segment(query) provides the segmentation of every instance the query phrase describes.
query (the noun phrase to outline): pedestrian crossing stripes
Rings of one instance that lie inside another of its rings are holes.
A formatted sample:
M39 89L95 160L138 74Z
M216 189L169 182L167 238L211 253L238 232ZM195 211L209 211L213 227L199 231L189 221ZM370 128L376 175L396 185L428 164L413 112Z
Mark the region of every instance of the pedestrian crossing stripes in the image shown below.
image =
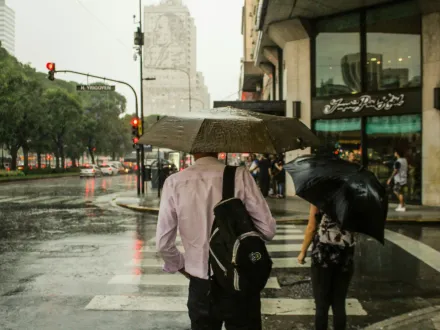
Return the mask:
M156 275L118 275L113 277L108 283L109 284L139 285L146 285L153 286L157 285L170 286L188 286L190 281L180 274L172 274ZM281 288L276 277L271 277L268 281L265 288L268 289L279 289Z
M296 261L298 260L294 257L290 257L286 258L272 258L273 264L273 268L306 268L310 267L310 263L300 264ZM146 258L144 259L134 259L124 265L127 267L138 266L148 268L160 268L164 265L162 259Z
M90 303L85 308L86 310L109 311L134 311L167 312L187 312L187 297L140 296L118 295L100 295L94 297ZM285 298L281 299L273 298L262 298L261 304L262 313L266 315L315 315L315 305L313 299L293 299ZM363 316L368 315L357 299L347 299L346 304L346 309L347 315L356 316Z
M267 244L267 250L270 252L299 252L301 249L302 244ZM147 246L143 248L142 247L141 252L152 253L156 252L156 247L152 246ZM177 247L180 252L184 252L185 251L183 246L177 246Z
M272 242L278 241L295 240L302 240L304 236L303 234L289 234L279 233L273 238ZM155 238L151 238L153 239L148 240L148 244L150 245L154 245L155 243ZM177 245L181 245L182 242L181 237L177 237L176 240ZM124 227L129 228L137 229L135 225L127 225Z
M117 274L108 280L109 292L117 292L117 295L106 294L101 291L87 305L85 309L95 311L141 311L162 313L169 312L187 312L188 279L180 274L168 274L162 271L163 261L156 252L155 238L151 237L140 250L136 249L136 258L130 260L124 265L126 273ZM262 313L266 315L293 316L312 316L315 312L315 305L312 296L308 299L299 299L286 297L290 291L283 288L287 284L279 285L286 282L285 275L303 274L302 268L310 268L310 262L299 264L296 257L302 246L303 234L302 230L289 223L277 225L277 234L273 240L267 244L267 249L272 256L273 266L272 276L268 281L264 291L264 297L261 301L262 305ZM351 298L346 301L347 315L356 316L364 316L368 314L357 299ZM182 240L178 235L176 244L179 250L183 251ZM132 287L138 287L143 286L136 295L130 295L133 291ZM291 256L286 252L294 252ZM128 294L120 294L124 291Z

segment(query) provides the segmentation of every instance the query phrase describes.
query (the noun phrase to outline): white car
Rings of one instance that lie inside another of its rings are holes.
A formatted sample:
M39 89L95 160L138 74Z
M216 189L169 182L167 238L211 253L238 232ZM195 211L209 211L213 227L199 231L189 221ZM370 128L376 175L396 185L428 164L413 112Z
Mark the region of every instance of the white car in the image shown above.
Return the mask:
M93 177L102 176L103 174L100 168L96 165L88 165L90 166L81 167L80 172L80 177Z
M111 176L119 174L118 173L118 168L117 168L112 164L108 165L108 164L104 165L101 165L100 168L103 174L103 175L107 175Z

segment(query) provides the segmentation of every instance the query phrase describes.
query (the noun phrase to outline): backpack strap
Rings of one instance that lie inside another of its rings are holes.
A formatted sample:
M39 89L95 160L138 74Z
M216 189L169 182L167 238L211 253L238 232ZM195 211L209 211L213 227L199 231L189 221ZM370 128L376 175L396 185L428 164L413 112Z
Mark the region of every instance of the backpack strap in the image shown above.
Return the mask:
M224 170L223 179L223 181L222 200L226 200L235 197L235 176L237 168L238 167L232 166L226 166Z

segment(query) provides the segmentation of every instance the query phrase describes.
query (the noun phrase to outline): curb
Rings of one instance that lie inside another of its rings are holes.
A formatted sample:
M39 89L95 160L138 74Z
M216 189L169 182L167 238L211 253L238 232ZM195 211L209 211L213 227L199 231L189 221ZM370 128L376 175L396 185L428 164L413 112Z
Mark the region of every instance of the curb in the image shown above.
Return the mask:
M363 329L366 330L395 330L399 329L403 326L412 325L431 319L438 316L440 312L440 306L435 306L418 310L395 317L389 319L369 326Z
M135 211L137 212L153 214L159 214L159 208L155 207L148 207L131 204L116 203L117 206ZM386 222L397 223L440 223L440 218L418 218L414 219L392 218L388 218ZM308 220L303 218L293 217L274 217L279 222L293 222L299 224L307 224Z
M70 173L68 174L56 176L46 175L48 176L40 176L28 178L26 176L17 178L11 177L10 179L0 180L0 185L3 183L25 182L28 181L45 180L54 179L58 179L62 178L78 176L80 174L78 173Z

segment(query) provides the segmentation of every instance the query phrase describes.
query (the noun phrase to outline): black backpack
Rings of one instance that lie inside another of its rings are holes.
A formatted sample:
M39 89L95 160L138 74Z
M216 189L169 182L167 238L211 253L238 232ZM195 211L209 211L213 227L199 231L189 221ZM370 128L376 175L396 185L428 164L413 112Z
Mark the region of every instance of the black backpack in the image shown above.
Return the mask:
M211 280L215 282L222 291L232 292L253 293L260 292L265 286L272 270L272 261L269 255L264 241L260 233L256 230L252 219L248 213L242 201L235 197L235 179L236 167L226 166L223 179L223 192L222 201L217 204L214 209L215 218L211 232L210 240L209 269L209 276ZM213 276L211 276L211 268L212 266Z

